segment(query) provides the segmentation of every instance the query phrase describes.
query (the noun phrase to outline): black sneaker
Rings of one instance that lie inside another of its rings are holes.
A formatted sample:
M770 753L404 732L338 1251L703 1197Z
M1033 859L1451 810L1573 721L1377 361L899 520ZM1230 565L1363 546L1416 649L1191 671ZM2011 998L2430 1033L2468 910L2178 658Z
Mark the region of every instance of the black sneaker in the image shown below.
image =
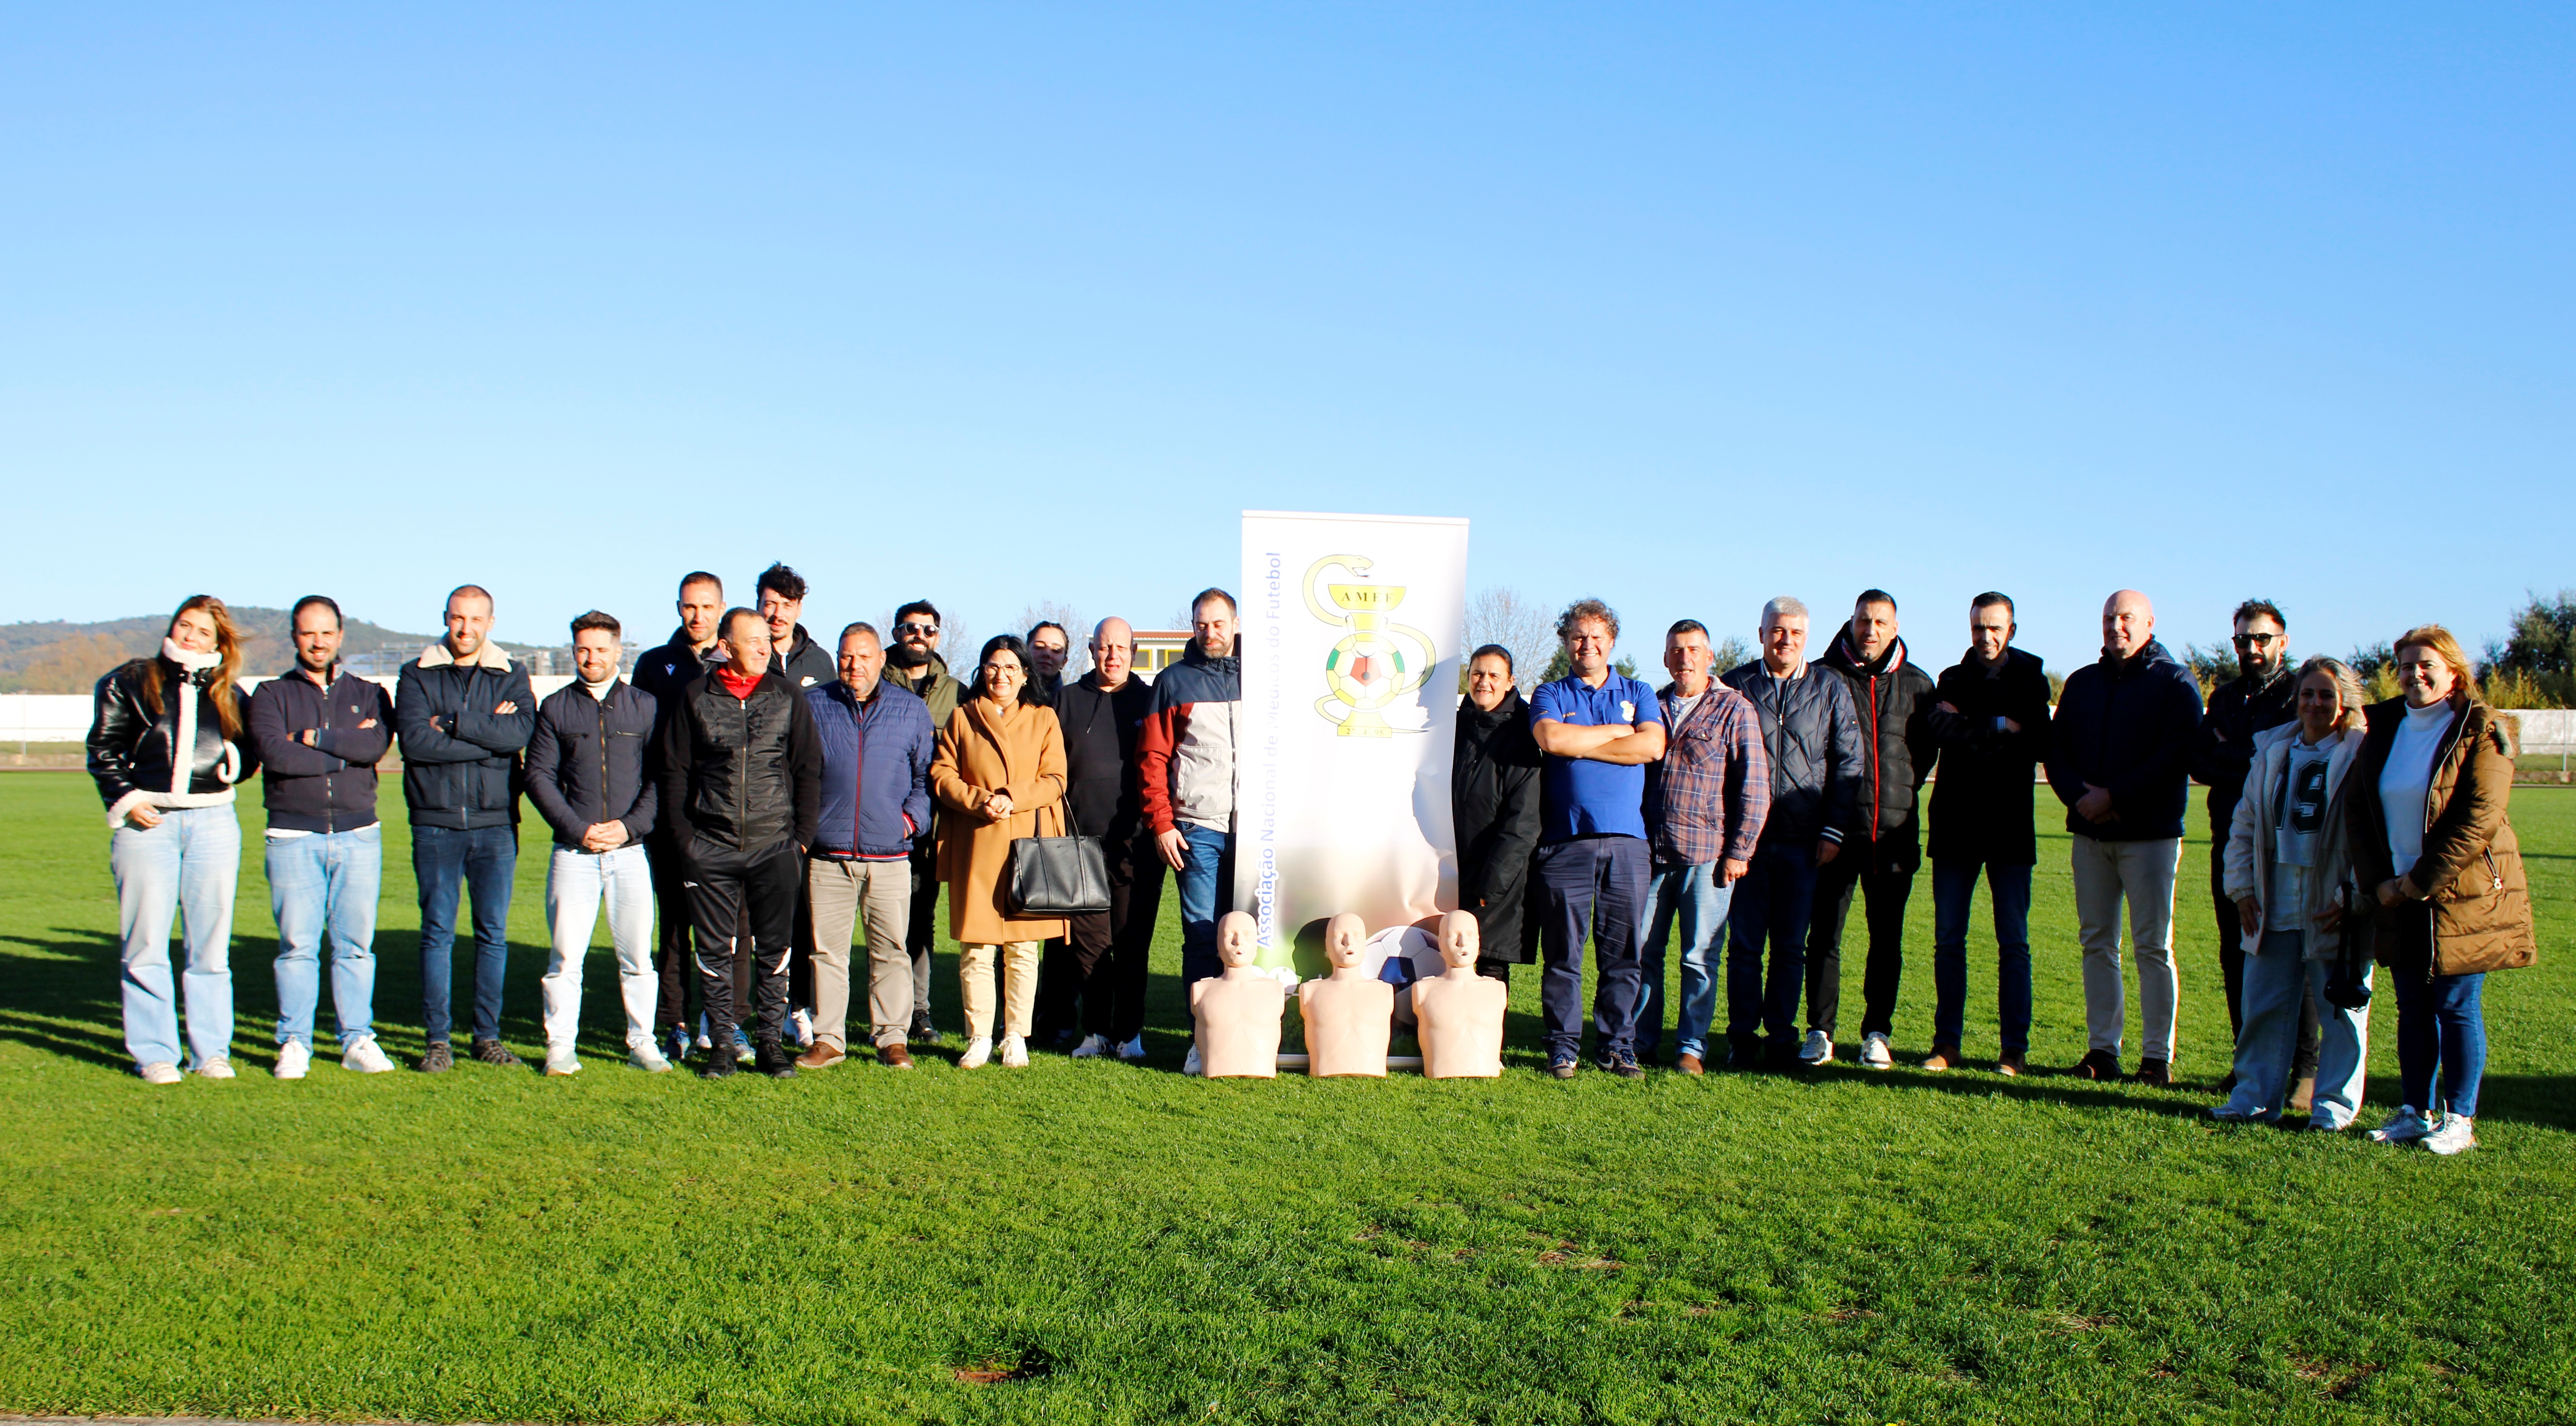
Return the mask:
M937 1045L941 1037L933 1024L928 1011L916 1012L911 1022L908 1034L909 1042L919 1045Z
M1728 1036L1729 1053L1727 1063L1728 1068L1741 1071L1752 1071L1761 1068L1762 1049L1760 1036L1752 1034Z
M1614 1057L1605 1064L1605 1068L1623 1078L1634 1080L1644 1078L1645 1070L1635 1057L1622 1055Z
M496 1040L477 1039L471 1042L470 1055L475 1062L498 1067L523 1067L523 1061Z
M797 1073L793 1061L779 1040L764 1038L757 1042L755 1049L755 1063L759 1073L774 1079L794 1078Z
M2160 1087L2170 1087L2174 1081L2168 1060L2153 1058L2142 1058L2133 1077L2134 1082L2144 1085Z
M2090 1050L2070 1072L2077 1078L2096 1080L2113 1080L2120 1077L2121 1071L2117 1057L2109 1051Z
M730 1053L708 1054L699 1071L702 1078L712 1079L730 1077L736 1073L736 1060Z
M435 1041L428 1044L425 1052L416 1067L419 1072L432 1074L446 1072L452 1067L453 1061L449 1043L444 1041Z
M1557 1080L1570 1080L1575 1078L1580 1064L1576 1058L1568 1056L1553 1059L1549 1071Z

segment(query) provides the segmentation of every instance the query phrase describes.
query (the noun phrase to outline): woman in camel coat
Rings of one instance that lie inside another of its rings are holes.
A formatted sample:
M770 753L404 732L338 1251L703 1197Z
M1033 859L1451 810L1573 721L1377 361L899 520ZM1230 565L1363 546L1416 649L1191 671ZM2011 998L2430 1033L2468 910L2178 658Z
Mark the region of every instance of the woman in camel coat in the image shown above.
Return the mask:
M960 1067L980 1067L992 1056L996 952L1004 965L1002 1064L1024 1067L1043 942L1068 934L1065 919L1011 916L1006 900L1011 844L1019 838L1066 835L1061 799L1068 772L1059 723L1030 687L1028 650L1020 639L1004 634L985 643L971 689L938 736L929 782L943 812L937 820L937 874L947 887L952 935L961 944L960 973L969 1044Z

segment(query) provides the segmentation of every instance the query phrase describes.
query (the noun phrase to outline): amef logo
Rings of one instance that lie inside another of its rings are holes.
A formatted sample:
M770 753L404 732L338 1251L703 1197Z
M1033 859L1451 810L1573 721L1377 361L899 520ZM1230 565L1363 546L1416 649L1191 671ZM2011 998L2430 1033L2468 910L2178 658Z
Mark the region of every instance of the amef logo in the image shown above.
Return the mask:
M1398 731L1421 732L1423 727L1396 729L1384 717L1384 709L1417 689L1437 660L1436 648L1425 633L1389 619L1405 598L1405 586L1372 583L1367 579L1375 562L1361 555L1339 554L1324 556L1309 567L1301 583L1309 610L1324 624L1348 630L1323 661L1327 693L1314 704L1317 714L1336 725L1337 736L1386 738ZM1318 582L1336 568L1350 577L1348 582ZM1419 657L1407 659L1407 644Z

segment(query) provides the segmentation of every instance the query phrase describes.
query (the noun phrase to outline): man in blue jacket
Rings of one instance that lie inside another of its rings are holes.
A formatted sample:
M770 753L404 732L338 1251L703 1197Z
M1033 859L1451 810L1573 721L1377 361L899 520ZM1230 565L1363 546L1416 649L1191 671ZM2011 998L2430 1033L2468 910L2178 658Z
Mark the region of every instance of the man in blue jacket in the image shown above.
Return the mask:
M2068 677L2052 722L2047 781L2068 809L2073 877L2082 946L2089 1049L2074 1071L2080 1078L2107 1079L2119 1076L2124 1008L2119 916L2126 901L2139 986L2143 1045L2135 1079L2154 1085L2171 1084L2178 983L2172 957L2172 910L2190 772L2203 709L2192 677L2153 637L2154 611L2147 595L2121 589L2104 605L2102 658Z
M801 1069L826 1069L846 1058L852 931L863 917L868 958L868 1008L872 1041L882 1064L904 1070L913 1066L905 1043L915 1001L907 939L912 894L909 855L916 831L931 820L927 776L935 751L935 733L927 707L918 696L881 678L887 660L877 629L861 621L843 629L838 646L838 679L803 690L821 749L820 811L804 874L813 934L814 1045L795 1062Z
M516 824L521 752L533 736L536 705L527 671L488 639L495 612L489 592L470 583L452 591L445 607L446 637L399 672L395 707L421 917L419 949L427 1047L418 1069L433 1074L450 1069L452 951L462 890L471 887L475 950L471 1054L476 1061L502 1067L522 1063L497 1038L507 954L506 927L516 860Z

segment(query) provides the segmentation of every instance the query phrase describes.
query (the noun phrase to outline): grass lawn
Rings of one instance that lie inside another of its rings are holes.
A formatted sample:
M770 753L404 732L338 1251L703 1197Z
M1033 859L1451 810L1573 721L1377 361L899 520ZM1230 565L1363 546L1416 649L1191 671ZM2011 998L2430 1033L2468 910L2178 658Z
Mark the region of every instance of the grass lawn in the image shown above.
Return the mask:
M1044 1056L1029 1070L887 1072L861 1062L784 1083L625 1071L606 954L590 961L584 1074L567 1082L466 1064L445 1077L350 1075L325 1056L303 1083L271 1080L273 928L255 854L243 871L235 950L240 1081L149 1089L129 1074L117 1021L116 915L99 804L82 775L29 771L0 785L0 1411L513 1421L811 1422L1206 1419L1220 1421L2563 1421L2576 1417L2576 1114L2563 1054L2575 1036L2576 790L2518 788L2514 806L2541 911L2542 967L2493 978L2483 1147L2458 1159L2207 1120L2228 1041L2199 841L2188 847L2179 919L2184 1087L2166 1092L1978 1072L1550 1079L1537 1071L1534 975L1515 983L1511 1069L1500 1082L1187 1081L1169 897L1145 1068ZM2084 1048L2066 842L2045 813L2034 927L2038 1064L2069 1065ZM378 1018L398 1059L420 1049L412 888L398 802L390 797ZM543 941L540 840L520 860L506 1038L533 1052ZM1899 1051L1929 1049L1929 874L1914 895ZM2382 994L2368 1123L2394 1102L2393 1011ZM1993 1054L1991 957L1975 955L1969 1053ZM956 1029L953 959L937 984L943 1024ZM1848 954L1845 1005L1857 1020L1861 956Z

